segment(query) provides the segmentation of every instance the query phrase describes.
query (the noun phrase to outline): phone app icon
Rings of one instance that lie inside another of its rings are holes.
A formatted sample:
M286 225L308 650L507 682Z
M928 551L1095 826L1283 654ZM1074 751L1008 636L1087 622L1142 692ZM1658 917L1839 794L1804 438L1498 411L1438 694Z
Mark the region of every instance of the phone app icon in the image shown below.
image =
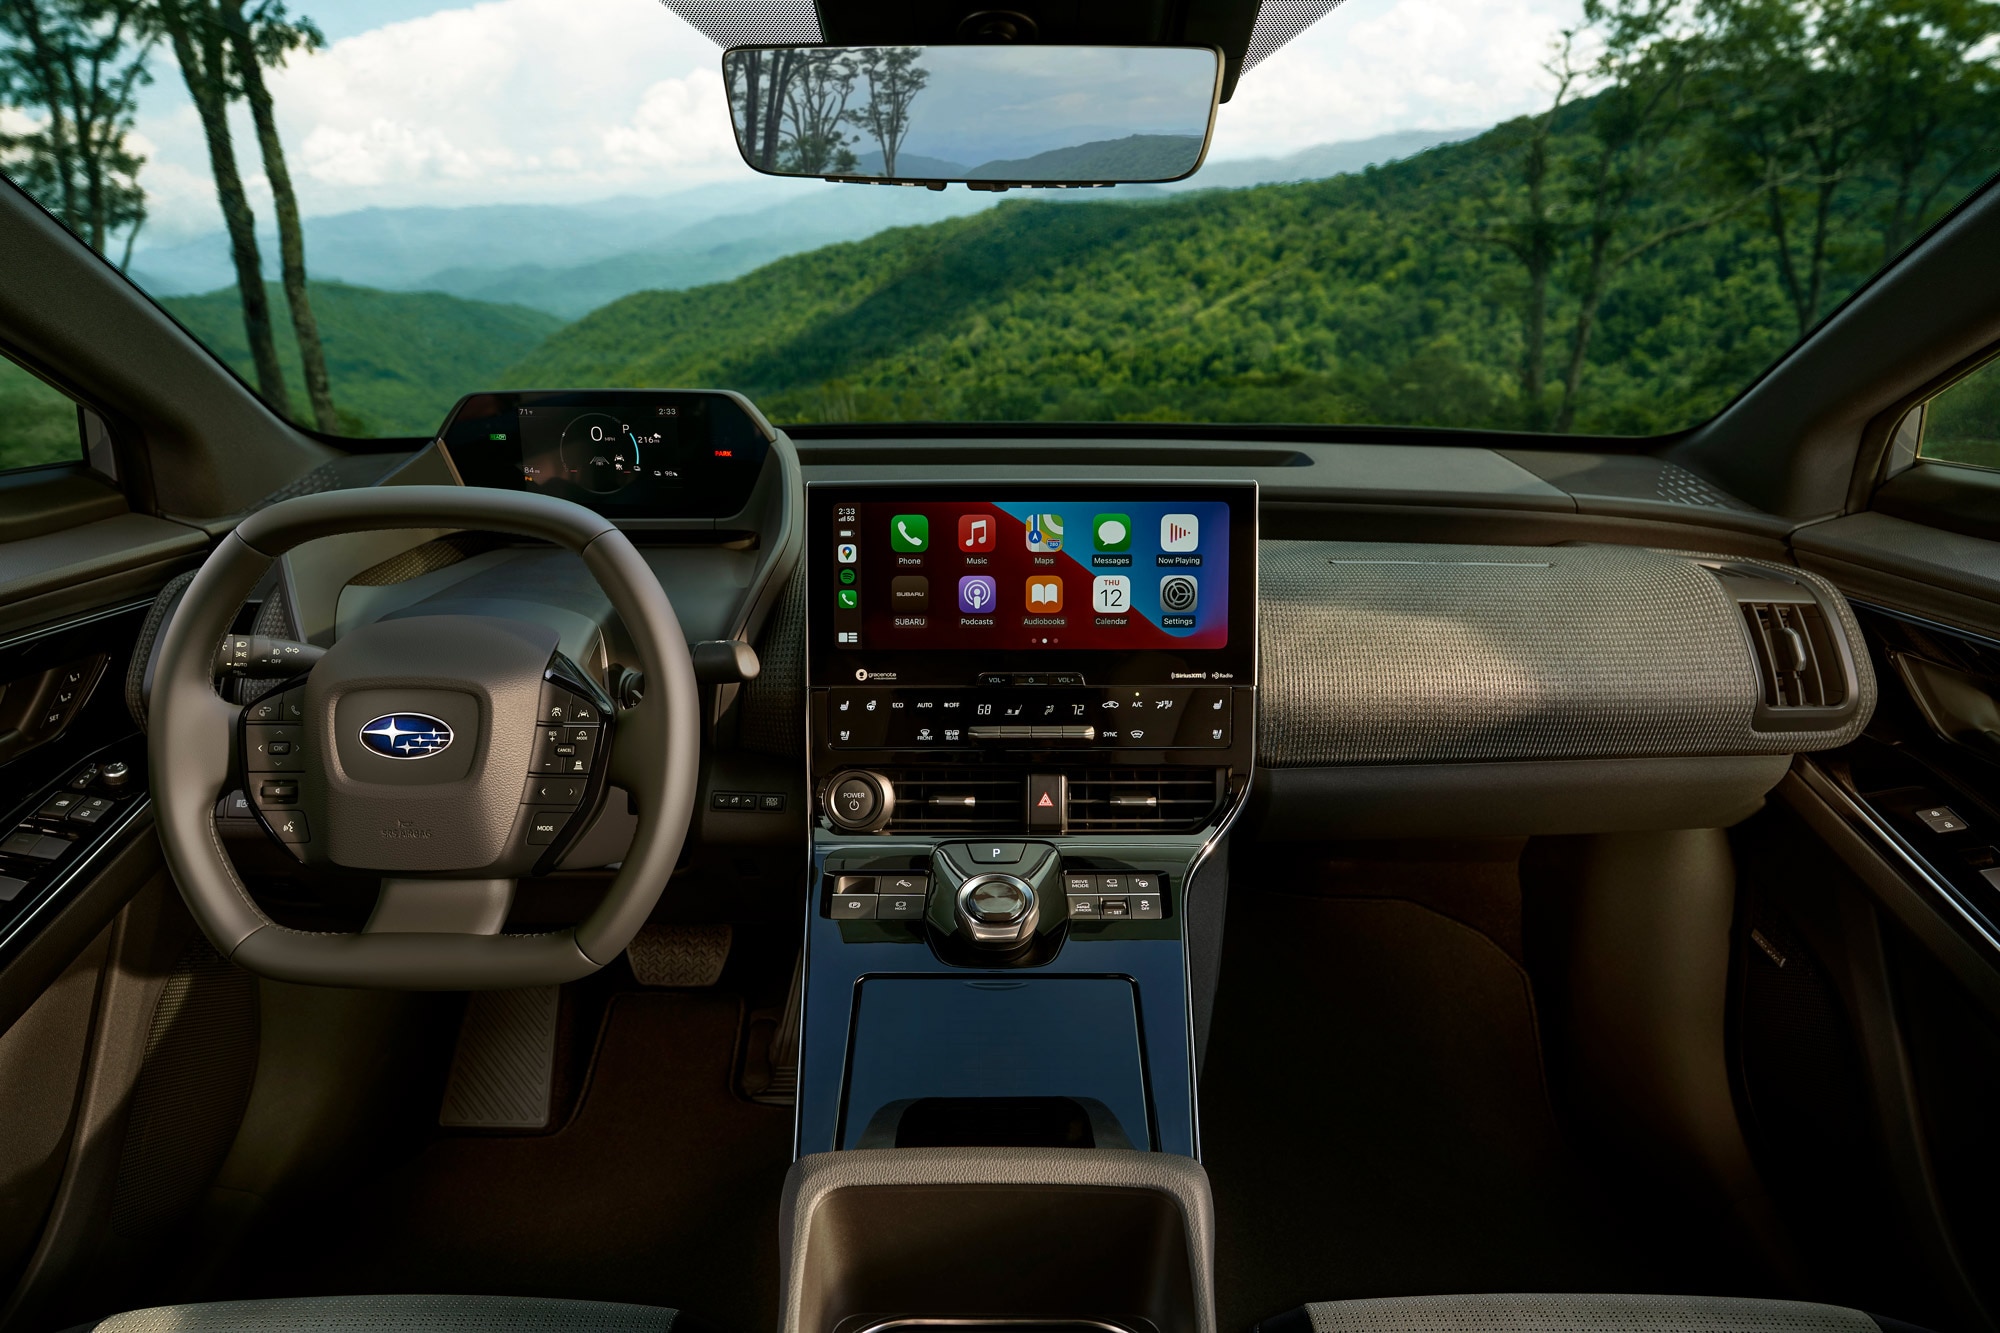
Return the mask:
M837 591L837 604L840 609L852 610L858 607L858 591L851 588L842 588Z
M1093 581L1092 597L1093 609L1100 614L1127 614L1131 608L1130 579L1125 576L1096 576Z
M919 514L901 514L893 516L891 524L891 548L898 552L922 552L928 548L928 518Z
M1037 575L1028 577L1026 588L1026 608L1030 613L1045 614L1059 613L1063 608L1063 583L1061 577L1050 575Z
M969 514L960 516L958 526L958 549L962 552L976 553L994 551L997 540L997 526L992 516L987 514Z
M1199 544L1199 522L1197 516L1186 514L1167 514L1162 517L1160 525L1160 546L1164 552L1190 552L1196 550Z
M852 543L842 543L837 548L837 558L840 563L847 564L854 564L858 559L858 547Z
M1061 514L1037 514L1030 517L1027 529L1027 547L1030 551L1055 552L1062 550L1064 526Z
M997 584L995 579L988 575L969 575L960 578L958 586L958 599L961 612L972 614L986 614L993 611L997 598Z
M1171 574L1162 577L1160 584L1160 603L1163 611L1170 614L1184 614L1194 611L1198 601L1198 581L1195 576L1184 574Z
M1093 543L1096 551L1121 552L1131 549L1131 524L1128 516L1124 514L1098 514L1093 521Z

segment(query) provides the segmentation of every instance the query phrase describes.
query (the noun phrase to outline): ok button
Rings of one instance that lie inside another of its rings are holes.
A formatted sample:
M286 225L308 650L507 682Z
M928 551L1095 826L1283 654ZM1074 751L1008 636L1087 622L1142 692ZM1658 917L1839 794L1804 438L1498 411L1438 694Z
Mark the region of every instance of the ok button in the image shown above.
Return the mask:
M968 844L970 859L977 864L1015 864L1021 861L1025 852L1025 844L1014 842L979 842Z

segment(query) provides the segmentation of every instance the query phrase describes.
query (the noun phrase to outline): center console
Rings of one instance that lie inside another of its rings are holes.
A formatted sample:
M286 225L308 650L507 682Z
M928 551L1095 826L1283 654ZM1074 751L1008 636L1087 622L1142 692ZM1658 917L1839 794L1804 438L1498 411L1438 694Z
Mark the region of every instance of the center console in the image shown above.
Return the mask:
M1256 711L1256 486L816 484L807 487L807 642L811 783L818 803L805 963L797 1147L800 1154L864 1148L1083 1147L1197 1155L1195 1030L1218 939L1222 865L1210 859L1249 783Z

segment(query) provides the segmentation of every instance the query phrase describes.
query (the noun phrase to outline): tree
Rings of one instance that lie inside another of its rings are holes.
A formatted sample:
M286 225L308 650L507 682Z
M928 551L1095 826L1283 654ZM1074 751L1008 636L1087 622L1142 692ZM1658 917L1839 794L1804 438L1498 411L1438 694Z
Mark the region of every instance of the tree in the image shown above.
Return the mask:
M858 163L847 145L855 139L842 130L858 71L852 58L842 49L826 49L807 53L790 89L786 112L792 129L781 166L801 174L851 174Z
M307 394L316 425L323 431L338 432L341 425L331 393L324 352L309 295L301 220L263 68L282 66L293 51L317 51L325 45L322 33L308 18L290 19L282 0L266 0L247 15L240 0L221 0L219 16L228 33L235 68L255 123L279 232L282 280L300 353Z
M928 82L928 71L915 64L921 48L909 47L873 47L863 49L857 64L859 75L867 84L869 100L861 109L844 111L844 118L868 134L877 144L883 159L882 176L895 177L898 156L909 128L911 103Z
M0 0L0 35L9 40L0 50L0 103L16 101L40 113L41 125L23 134L0 134L0 158L14 177L77 234L102 254L118 230L127 229L121 269L129 261L132 244L146 217L145 195L136 178L145 160L128 147L137 92L149 79L145 63L158 36L139 0Z
M1871 149L1891 183L1890 195L1879 210L1881 260L1893 258L1934 214L1940 197L1970 171L1981 171L2000 146L2000 46L1992 39L2000 30L2000 4L1992 0L1879 0L1865 8L1873 29L1863 48L1860 73L1869 114L1867 128Z
M231 250L246 332L261 397L277 412L290 416L289 400L273 334L268 296L263 280L253 214L237 164L227 112L233 96L232 61L227 31L215 8L216 0L154 0L202 126Z
M1545 393L1550 282L1567 225L1559 218L1550 183L1551 142L1556 119L1567 102L1578 75L1572 59L1576 34L1567 31L1549 67L1556 87L1548 108L1539 115L1503 128L1519 146L1518 189L1504 185L1499 198L1489 196L1476 207L1484 216L1475 228L1458 232L1462 239L1502 248L1521 265L1526 282L1522 304L1523 330L1519 376L1525 428L1535 431L1547 426Z
M767 173L777 170L783 139L783 123L790 84L807 61L808 52L789 48L752 49L734 54L726 63L726 75L742 153L752 166Z
M1824 306L1839 195L1863 166L1869 149L1867 86L1857 61L1868 24L1857 0L1708 0L1707 11L1716 60L1712 72L1718 114L1709 120L1708 156L1727 187L1758 191L1779 277L1801 336L1816 323Z

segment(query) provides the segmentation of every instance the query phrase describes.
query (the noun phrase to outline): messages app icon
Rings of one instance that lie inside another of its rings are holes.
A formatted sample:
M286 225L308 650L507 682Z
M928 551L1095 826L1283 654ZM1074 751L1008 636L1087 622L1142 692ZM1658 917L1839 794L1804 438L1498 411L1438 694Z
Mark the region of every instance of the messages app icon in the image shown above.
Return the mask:
M1093 521L1093 541L1095 550L1106 552L1123 552L1130 549L1131 539L1131 524L1128 516L1124 514L1098 514Z
M893 517L891 523L891 548L898 552L922 552L928 548L928 520L926 516L917 514L900 514Z

